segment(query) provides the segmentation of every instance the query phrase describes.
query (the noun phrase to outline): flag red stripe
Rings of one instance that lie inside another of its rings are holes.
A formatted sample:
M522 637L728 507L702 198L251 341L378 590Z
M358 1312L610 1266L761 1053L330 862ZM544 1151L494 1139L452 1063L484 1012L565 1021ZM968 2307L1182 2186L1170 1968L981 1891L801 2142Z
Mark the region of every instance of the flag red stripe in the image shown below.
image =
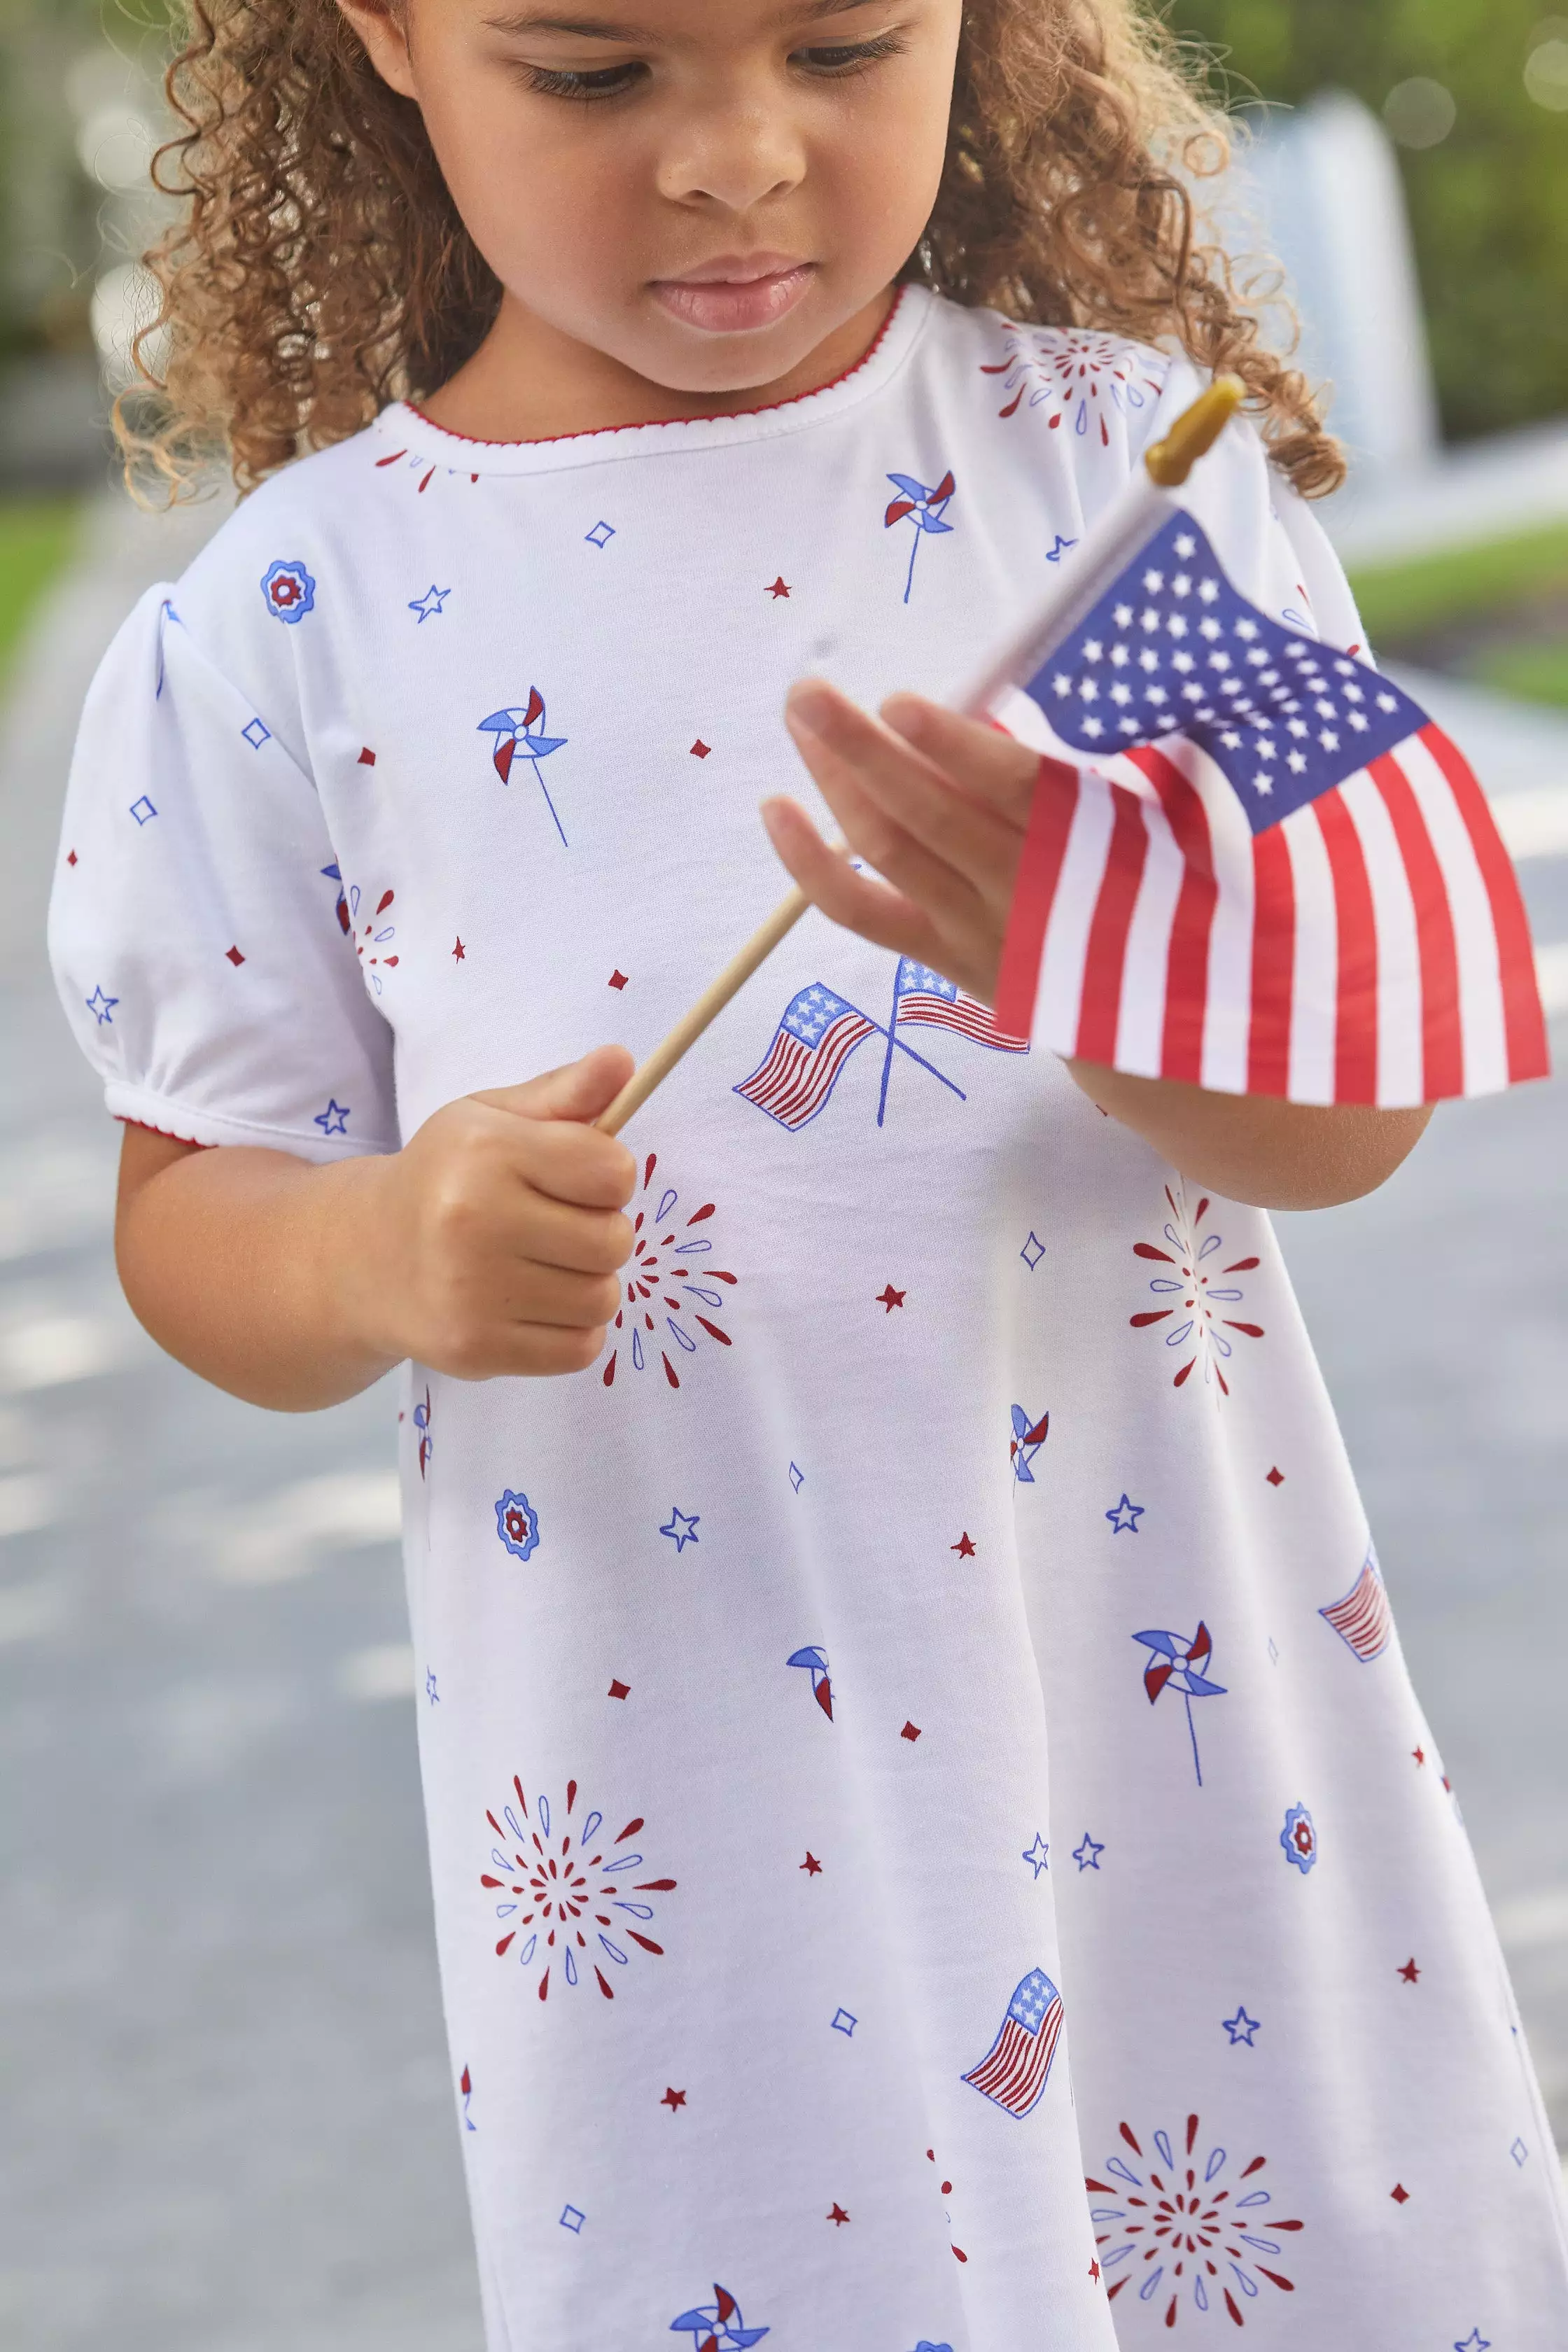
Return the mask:
M1128 754L1156 787L1184 862L1184 874L1171 930L1168 956L1162 1073L1165 1077L1201 1082L1207 1004L1209 947L1217 896L1206 814L1196 790L1165 755L1151 747Z
M1409 781L1392 753L1372 762L1367 772L1387 807L1414 901L1421 975L1424 1097L1428 1102L1464 1092L1463 1040L1459 1002L1458 963L1452 914L1438 858Z
M1250 1094L1284 1097L1289 1090L1291 1032L1294 1004L1295 918L1294 878L1289 847L1280 827L1276 824L1256 837L1254 844L1254 920L1247 1087Z
M1500 979L1510 1084L1549 1075L1550 1062L1543 1012L1535 975L1532 942L1516 875L1480 788L1468 762L1439 728L1429 724L1418 737L1447 780L1468 835L1489 898L1500 953Z
M1334 894L1338 931L1334 1103L1371 1105L1376 1102L1378 1045L1378 953L1374 907L1362 846L1352 818L1338 789L1326 793L1311 804L1327 850Z
M1112 786L1113 826L1102 879L1089 932L1076 1052L1080 1056L1100 1065L1114 1064L1128 939L1150 845L1141 802L1131 793Z
M1026 833L1003 946L994 1011L997 1027L1009 1034L1026 1037L1032 1031L1046 933L1078 801L1078 771L1061 762L1041 757Z

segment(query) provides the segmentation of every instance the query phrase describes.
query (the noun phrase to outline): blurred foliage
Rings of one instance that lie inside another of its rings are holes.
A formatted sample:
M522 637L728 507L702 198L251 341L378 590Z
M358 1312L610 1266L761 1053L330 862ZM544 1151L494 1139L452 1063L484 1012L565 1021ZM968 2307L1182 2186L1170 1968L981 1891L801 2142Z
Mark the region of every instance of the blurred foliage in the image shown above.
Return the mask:
M1330 86L1349 89L1380 113L1392 89L1418 75L1444 84L1458 102L1456 127L1439 144L1422 150L1401 149L1446 431L1454 438L1496 431L1568 410L1568 112L1548 110L1527 95L1523 68L1540 42L1568 28L1549 0L1173 0L1173 26L1219 50L1233 98L1296 103Z
M1376 645L1404 642L1514 606L1527 606L1539 598L1568 596L1568 525L1555 525L1540 530L1415 558L1396 564L1358 569L1352 582L1369 637Z
M0 683L4 682L12 657L36 605L70 555L75 542L79 510L74 500L60 499L0 501Z

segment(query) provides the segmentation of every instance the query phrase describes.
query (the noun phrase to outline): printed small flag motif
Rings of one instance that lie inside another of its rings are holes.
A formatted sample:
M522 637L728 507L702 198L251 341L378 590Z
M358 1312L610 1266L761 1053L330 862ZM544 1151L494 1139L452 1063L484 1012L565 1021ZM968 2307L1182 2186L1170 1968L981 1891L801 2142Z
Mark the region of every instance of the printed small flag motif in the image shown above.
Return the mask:
M1370 1551L1356 1582L1341 1600L1319 1612L1363 1663L1372 1663L1388 1645L1394 1632L1392 1612L1374 1551Z
M1044 754L1002 962L995 1019L1004 1031L1035 1033L1053 1049L1141 1075L1307 1103L1401 1107L1489 1091L1546 1074L1550 1064L1527 919L1512 867L1479 785L1460 752L1406 695L1367 665L1275 622L1236 592L1198 523L1177 509L1055 654L993 706L997 720Z
M960 990L955 983L915 960L901 958L897 975L897 1024L947 1028L994 1050L1026 1054L1030 1048L1027 1035L1004 1032L990 1008Z
M842 1068L858 1045L877 1031L878 1024L830 989L815 984L798 992L787 1006L764 1060L745 1082L732 1089L793 1131L802 1129L826 1107Z
M990 2052L962 2079L1018 2119L1029 2114L1046 2087L1062 2023L1062 2003L1056 1987L1041 1969L1035 1969L1019 1982Z

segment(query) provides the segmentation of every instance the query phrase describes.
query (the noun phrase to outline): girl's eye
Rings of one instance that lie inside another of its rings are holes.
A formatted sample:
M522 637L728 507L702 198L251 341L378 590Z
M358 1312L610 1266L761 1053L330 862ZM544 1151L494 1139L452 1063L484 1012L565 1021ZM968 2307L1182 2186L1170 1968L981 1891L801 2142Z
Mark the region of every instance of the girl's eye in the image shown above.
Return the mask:
M618 97L629 90L647 74L647 68L640 62L628 62L604 68L582 72L534 67L526 68L527 86L536 93L588 102Z
M824 78L845 78L884 59L902 53L906 44L897 34L889 34L856 44L836 44L805 48L795 52L793 60L809 72Z

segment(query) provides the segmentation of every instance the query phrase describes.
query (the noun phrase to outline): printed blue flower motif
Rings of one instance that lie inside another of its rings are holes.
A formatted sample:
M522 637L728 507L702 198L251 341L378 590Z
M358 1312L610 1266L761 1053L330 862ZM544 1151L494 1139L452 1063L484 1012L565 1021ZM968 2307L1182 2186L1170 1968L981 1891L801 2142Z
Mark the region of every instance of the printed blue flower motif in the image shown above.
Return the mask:
M884 528L890 528L905 519L912 520L915 527L903 603L910 603L915 559L924 535L950 534L954 527L943 519L955 489L954 476L950 469L937 485L930 488L906 474L889 473L887 478L901 494L886 507Z
M536 1549L540 1538L538 1516L526 1495L507 1489L495 1504L498 1536L507 1551L520 1560L527 1560Z
M953 2352L950 2344L936 2344L928 2339L921 2338L914 2348L914 2352Z
M1304 1877L1314 1866L1318 1858L1318 1843L1312 1818L1305 1806L1298 1804L1289 1809L1279 1841L1288 1861L1300 1870Z
M314 608L316 583L302 561L276 561L265 575L261 586L268 609L278 619L290 625L296 625Z
M714 2284L715 2303L684 2312L670 2323L670 2333L689 2333L694 2352L740 2352L759 2342L771 2332L767 2326L748 2328L736 2297L718 2283Z

